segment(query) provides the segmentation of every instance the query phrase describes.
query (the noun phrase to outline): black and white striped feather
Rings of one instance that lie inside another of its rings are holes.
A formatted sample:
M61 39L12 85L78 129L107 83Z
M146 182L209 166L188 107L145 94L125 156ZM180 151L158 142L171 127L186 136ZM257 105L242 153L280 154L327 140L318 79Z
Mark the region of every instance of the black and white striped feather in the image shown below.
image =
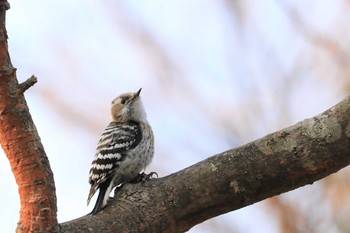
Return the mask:
M91 187L88 198L88 204L98 188L100 191L99 196L94 209L92 213L99 211L105 204L106 194L108 198L110 192L113 187L129 180L123 180L123 171L118 171L121 164L129 154L130 150L135 149L142 139L142 132L140 124L134 121L129 121L125 123L111 122L104 131L98 143L94 160L92 163L89 175L89 182Z

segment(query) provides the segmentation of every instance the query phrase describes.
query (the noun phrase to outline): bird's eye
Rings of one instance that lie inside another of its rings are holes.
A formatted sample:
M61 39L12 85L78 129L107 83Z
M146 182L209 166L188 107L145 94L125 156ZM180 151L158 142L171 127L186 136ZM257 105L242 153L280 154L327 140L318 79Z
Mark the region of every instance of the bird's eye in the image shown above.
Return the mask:
M122 103L124 105L127 101L128 99L127 98L123 98L121 101L121 105Z

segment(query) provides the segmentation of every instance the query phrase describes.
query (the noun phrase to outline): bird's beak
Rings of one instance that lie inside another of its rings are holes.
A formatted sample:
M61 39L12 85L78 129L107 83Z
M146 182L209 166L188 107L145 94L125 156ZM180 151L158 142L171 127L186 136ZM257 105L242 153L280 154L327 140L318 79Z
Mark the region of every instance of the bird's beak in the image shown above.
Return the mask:
M142 88L140 88L136 93L135 97L136 96L139 96L141 92Z

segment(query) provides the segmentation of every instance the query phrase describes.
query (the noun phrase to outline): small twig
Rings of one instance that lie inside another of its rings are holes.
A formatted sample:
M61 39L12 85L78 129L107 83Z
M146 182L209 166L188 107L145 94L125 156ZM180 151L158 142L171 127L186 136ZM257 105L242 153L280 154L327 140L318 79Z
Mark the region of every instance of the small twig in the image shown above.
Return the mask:
M19 87L18 88L20 93L23 93L32 86L38 81L36 76L34 75L33 74L30 78L23 82L24 83L19 84Z

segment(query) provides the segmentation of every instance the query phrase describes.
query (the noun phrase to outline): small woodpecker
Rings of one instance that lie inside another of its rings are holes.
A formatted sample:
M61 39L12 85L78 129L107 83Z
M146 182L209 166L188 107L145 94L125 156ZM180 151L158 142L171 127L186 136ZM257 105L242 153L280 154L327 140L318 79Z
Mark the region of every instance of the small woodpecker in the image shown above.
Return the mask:
M94 215L107 205L110 193L114 187L130 182L138 176L140 172L146 168L152 160L154 153L154 138L152 129L147 120L145 112L140 98L141 88L136 93L126 93L119 96L112 101L111 110L112 120L102 134L97 146L95 157L92 163L89 175L89 182L91 186L87 201L87 205L95 193L99 188L99 194L94 208L91 213Z

